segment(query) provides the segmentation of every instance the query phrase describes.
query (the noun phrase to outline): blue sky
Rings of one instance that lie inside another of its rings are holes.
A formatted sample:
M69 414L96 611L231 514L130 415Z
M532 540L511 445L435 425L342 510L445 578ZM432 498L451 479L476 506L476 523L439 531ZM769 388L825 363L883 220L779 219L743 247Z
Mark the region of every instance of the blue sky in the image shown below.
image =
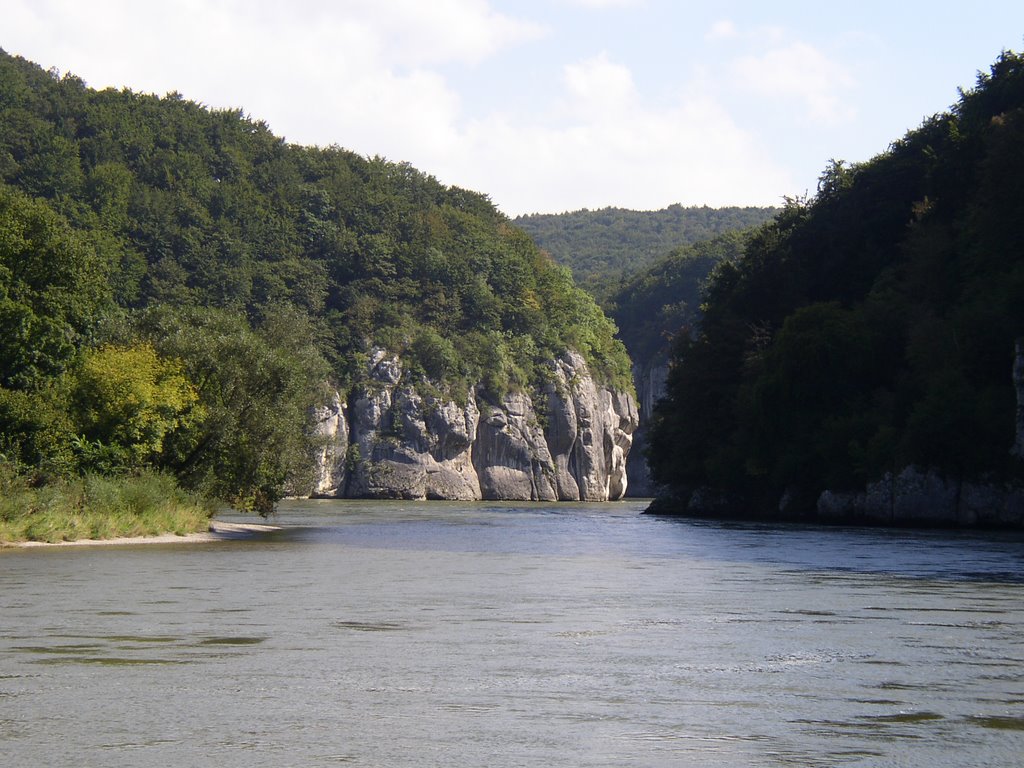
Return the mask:
M211 107L240 107L292 142L342 147L411 164L443 181L485 192L509 215L613 206L653 210L677 202L686 205L771 205L814 190L817 177L831 157L854 162L871 158L927 116L947 109L1003 49L1024 50L1024 2L800 2L613 0L267 0L0 0L0 48L43 65L79 75L92 87L124 87L161 94L174 90Z

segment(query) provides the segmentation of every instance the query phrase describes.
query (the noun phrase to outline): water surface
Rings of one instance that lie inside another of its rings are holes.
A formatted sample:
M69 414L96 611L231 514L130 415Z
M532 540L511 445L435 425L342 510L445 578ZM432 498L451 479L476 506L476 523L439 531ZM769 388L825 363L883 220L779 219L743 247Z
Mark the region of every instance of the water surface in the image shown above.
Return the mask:
M844 529L673 521L639 515L643 504L565 505L297 502L286 505L276 521L286 529L249 540L209 544L0 552L0 750L5 766L547 766L1020 766L1024 745L1024 543L1018 535Z

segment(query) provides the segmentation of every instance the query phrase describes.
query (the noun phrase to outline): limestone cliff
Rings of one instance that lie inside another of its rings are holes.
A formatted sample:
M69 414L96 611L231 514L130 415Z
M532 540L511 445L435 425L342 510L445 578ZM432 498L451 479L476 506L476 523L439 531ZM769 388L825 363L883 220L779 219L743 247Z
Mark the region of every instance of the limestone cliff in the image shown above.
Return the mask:
M596 383L581 356L572 351L551 362L549 382L540 391L508 393L497 402L485 402L475 388L444 397L428 384L409 379L398 356L376 348L368 361L366 383L351 393L346 403L334 392L314 415L321 446L316 456L318 482L310 495L324 497L473 500L478 499L597 501L621 499L627 488L626 464L638 420L636 405L631 396Z
M633 374L636 387L639 410L639 423L635 433L633 449L628 458L628 472L630 480L629 495L635 497L649 497L655 495L657 489L652 480L643 452L646 445L648 429L655 405L660 398L664 396L669 369L667 360L661 356L652 361L634 363Z

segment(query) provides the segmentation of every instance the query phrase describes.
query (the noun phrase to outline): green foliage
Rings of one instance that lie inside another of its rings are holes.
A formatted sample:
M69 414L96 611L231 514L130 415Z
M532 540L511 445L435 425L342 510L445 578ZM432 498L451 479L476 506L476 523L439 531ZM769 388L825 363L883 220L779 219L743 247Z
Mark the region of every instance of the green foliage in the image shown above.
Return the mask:
M165 435L161 465L173 470L186 486L228 502L237 508L269 513L290 480L307 466L310 444L306 432L307 412L326 373L324 363L313 345L310 325L298 312L289 308L269 312L257 329L252 328L243 316L224 310L202 309L173 310L161 306L140 317L139 330L165 358L180 360L203 414ZM191 400L191 390L182 390L183 400Z
M290 308L268 309L255 330L243 316L222 310L200 309L176 311L164 306L137 317L134 331L148 339L128 346L108 345L85 350L63 381L30 393L0 388L0 453L38 481L66 480L81 472L121 474L149 467L173 471L180 482L206 496L266 514L281 495L284 487L308 468L309 437L306 433L306 417L318 386L328 373L313 343L309 319Z
M33 388L64 371L75 354L77 346L90 340L96 320L111 300L107 286L108 266L87 239L73 230L65 218L40 201L31 199L19 191L0 184L0 386L17 389Z
M735 231L745 230L765 222L777 211L772 208L740 207L685 207L675 204L658 211L637 211L615 208L592 211L586 209L560 214L536 214L518 217L513 222L532 236L559 264L569 267L576 280L589 292L605 302L619 289L622 282L652 267L670 252Z
M0 461L6 461L21 468L35 482L42 482L48 479L69 476L77 472L78 460L74 448L77 432L69 411L66 395L54 383L46 387L30 392L0 388Z
M543 363L575 345L598 376L627 387L629 362L611 324L584 292L481 194L446 186L406 164L365 157L337 148L291 146L238 110L209 110L174 93L161 97L111 89L95 92L73 76L57 77L0 50L0 384L4 442L20 460L61 474L151 466L172 469L184 484L263 512L279 497L302 452L304 415L319 379L330 377L344 388L355 385L373 345L409 356L407 369L457 397L482 380L493 393L526 386L542 377ZM71 431L45 414L67 408ZM180 360L180 376L160 368ZM199 396L194 408L187 405L189 386ZM31 411L52 390L37 418ZM141 361L149 344L157 360Z
M646 363L659 362L667 358L672 338L677 334L694 332L699 320L703 288L711 272L721 262L739 260L749 235L745 232L733 231L708 240L677 248L666 256L628 278L605 302L606 309L619 328L621 337L634 361Z
M158 460L163 451L165 437L177 429L187 429L205 416L197 407L198 396L193 384L185 377L181 362L161 359L150 344L139 344L132 347L104 346L84 352L75 371L72 389L72 408L77 417L82 438L77 443L88 460L83 462L85 469L137 468Z
M954 477L1009 478L1023 469L1010 457L1016 401L1010 376L1016 339L1024 337L1024 240L1020 225L1024 212L1024 57L1007 52L950 113L933 117L871 161L851 166L833 161L822 176L815 198L793 201L750 238L740 259L721 261L708 282L700 335L678 339L666 398L657 410L648 457L656 479L677 491L704 486L743 494L751 505L773 510L784 492L795 494L808 509L823 488L855 488L912 463L934 468Z
M409 365L431 379L437 381L448 380L459 373L460 360L453 344L431 328L425 327L420 329L410 345L406 359Z
M213 510L208 502L179 488L171 476L149 472L138 475L112 478L95 475L35 487L10 464L0 461L0 542L36 541L53 542L133 536L148 536L168 532L180 535L206 530Z

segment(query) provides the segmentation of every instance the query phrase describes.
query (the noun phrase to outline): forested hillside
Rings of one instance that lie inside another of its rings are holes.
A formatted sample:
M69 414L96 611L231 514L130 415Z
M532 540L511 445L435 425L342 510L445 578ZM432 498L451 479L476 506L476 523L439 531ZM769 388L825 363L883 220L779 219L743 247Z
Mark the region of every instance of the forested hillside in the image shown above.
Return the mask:
M380 346L402 356L405 372L442 391L479 384L481 397L497 398L546 376L552 358L570 348L581 352L596 377L628 388L629 360L598 305L481 194L445 186L410 166L330 148L294 146L273 135L269 127L237 110L209 110L174 93L161 97L122 90L92 90L81 81L0 52L0 460L37 483L88 472L123 473L148 468L171 472L185 485L245 507L267 508L309 457L304 422L320 383L329 379L344 391L365 380L370 349Z
M823 490L855 490L912 465L949 479L996 483L1021 476L1021 457L1010 454L1019 428L1014 383L1015 344L1024 333L1024 58L1005 52L949 112L933 116L871 161L850 165L835 161L825 170L813 200L795 200L753 236L740 260L725 260L715 269L706 292L700 335L678 337L667 397L657 411L649 457L656 478L668 488L661 509L684 511L696 492L711 503L702 506L768 516L813 514Z
M603 301L616 291L627 277L643 271L674 249L714 238L725 233L747 229L765 222L777 211L772 208L742 207L685 207L677 204L658 211L641 211L613 208L591 211L586 209L562 214L536 214L517 217L513 222L522 228L560 264L568 266L579 284Z
M678 334L693 332L698 327L703 288L710 273L722 260L737 260L741 255L750 232L737 230L703 241L677 248L641 271L628 277L605 301L607 311L619 328L620 336L634 361L648 361L658 358L667 358L672 338Z
M675 336L693 334L699 326L702 291L709 275L721 260L740 258L748 234L734 230L709 240L677 248L650 266L630 276L603 301L606 310L615 322L631 357L638 402L638 426L633 436L633 449L628 458L629 491L632 496L648 497L655 493L644 454L654 404L663 396L670 352Z

